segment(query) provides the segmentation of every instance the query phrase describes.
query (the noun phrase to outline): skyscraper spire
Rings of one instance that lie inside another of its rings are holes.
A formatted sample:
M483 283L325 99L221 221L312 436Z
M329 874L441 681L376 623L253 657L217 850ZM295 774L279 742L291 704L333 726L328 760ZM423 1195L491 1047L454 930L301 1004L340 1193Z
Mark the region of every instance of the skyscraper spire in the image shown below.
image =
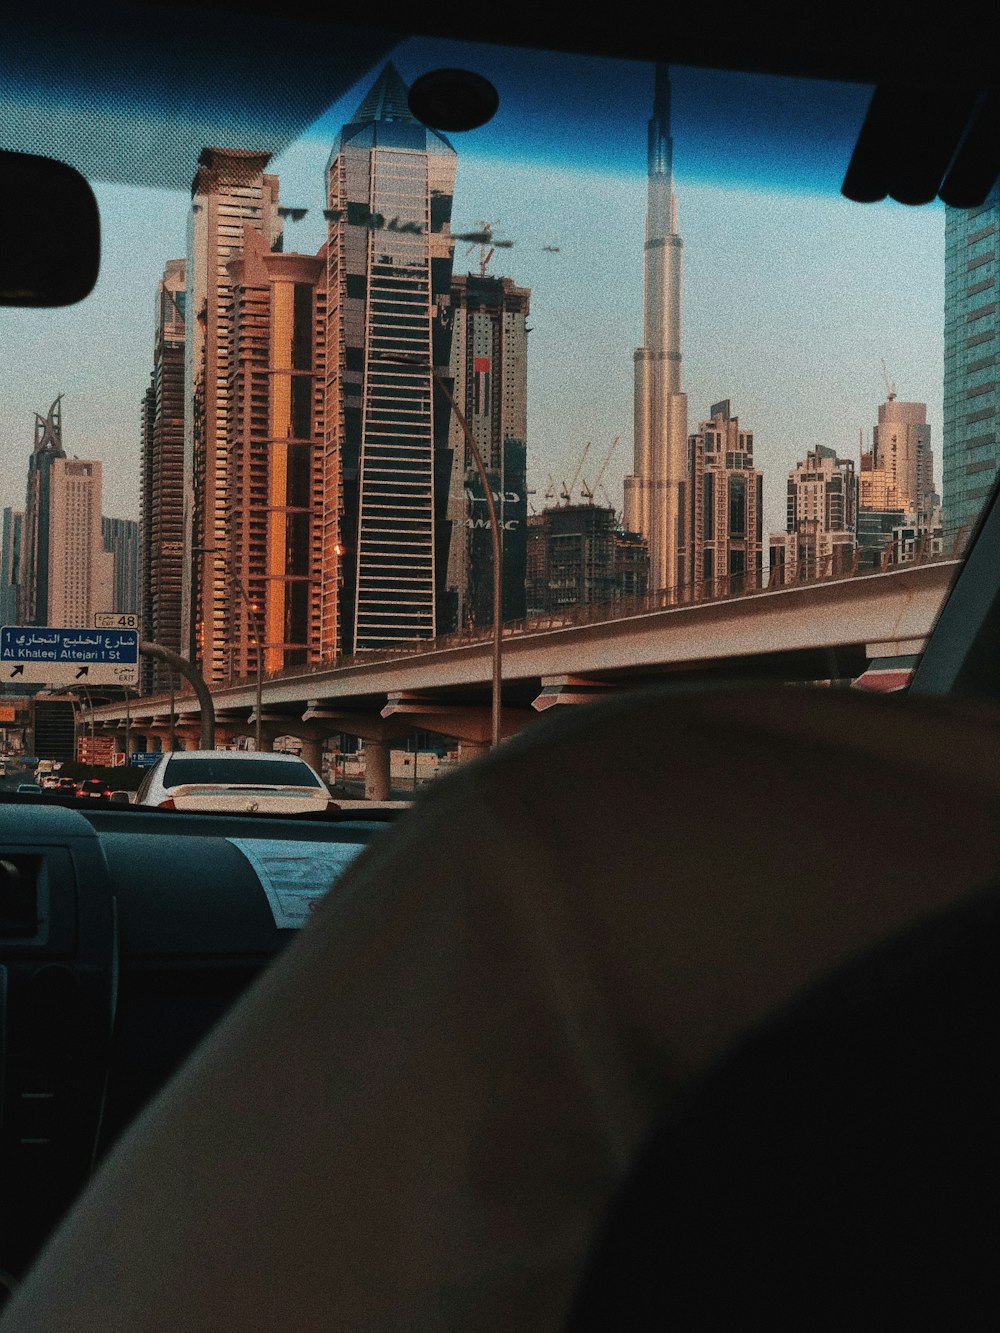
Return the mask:
M657 63L655 69L653 115L649 122L648 133L648 172L650 176L657 174L666 176L669 180L672 176L672 140L670 132L671 91L668 68L665 64Z
M666 65L655 65L653 113L648 125L648 164L644 264L644 346L635 351L634 434L634 473L625 480L625 526L646 536L650 554L650 590L676 589L690 577L681 515L684 507L687 460L687 400L681 389L681 239L677 232L677 207L673 185L672 140L670 133L671 89Z
M61 393L51 406L45 417L35 413L35 439L33 452L37 454L43 452L59 458L66 458L62 445L61 420Z

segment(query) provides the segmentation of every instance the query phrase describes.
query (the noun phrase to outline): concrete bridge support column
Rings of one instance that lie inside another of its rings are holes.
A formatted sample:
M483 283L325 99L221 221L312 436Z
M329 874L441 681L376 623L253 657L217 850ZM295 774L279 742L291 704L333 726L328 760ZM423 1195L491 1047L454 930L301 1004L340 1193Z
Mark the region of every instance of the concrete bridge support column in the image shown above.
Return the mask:
M302 720L319 744L328 736L340 733L356 736L365 741L365 799L383 801L389 799L391 791L391 744L408 735L411 729L407 718L384 720L381 716L326 707L320 699L309 700ZM304 727L289 727L290 733L304 739Z
M389 695L388 704L380 711L383 718L407 719L414 729L430 731L459 741L459 761L473 759L485 753L492 747L492 721L491 710L481 706L454 704L422 696L417 692L402 692ZM528 709L507 706L501 713L501 736L506 737L516 733L535 718L535 713Z
M388 741L366 739L364 751L365 757L365 799L376 801L388 801L391 788L390 759L391 751Z
M306 736L298 736L301 743L301 758L311 766L318 774L321 770L322 754L322 740Z
M458 753L460 762L466 762L487 753L491 746L491 740L480 740L460 739Z

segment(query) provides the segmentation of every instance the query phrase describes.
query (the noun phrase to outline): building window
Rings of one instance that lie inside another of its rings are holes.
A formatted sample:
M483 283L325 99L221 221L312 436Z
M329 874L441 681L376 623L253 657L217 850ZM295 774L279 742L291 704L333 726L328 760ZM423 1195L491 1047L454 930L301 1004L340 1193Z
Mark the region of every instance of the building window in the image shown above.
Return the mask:
M746 526L746 478L741 476L731 476L729 480L729 535L744 535Z

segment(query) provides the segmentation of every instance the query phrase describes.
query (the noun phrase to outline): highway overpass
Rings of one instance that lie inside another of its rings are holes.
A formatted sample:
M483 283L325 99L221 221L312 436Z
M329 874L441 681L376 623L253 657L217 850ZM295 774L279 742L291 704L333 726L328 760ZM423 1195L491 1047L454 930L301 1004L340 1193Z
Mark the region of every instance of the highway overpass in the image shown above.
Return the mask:
M872 660L920 652L961 561L947 559L683 605L649 608L593 607L505 628L503 643L502 732L512 734L554 706L584 703L618 690L665 680L799 681L856 679ZM417 728L457 739L465 756L479 752L489 744L492 641L488 630L473 638L457 635L385 653L269 674L261 686L264 745L285 734L300 737L305 755L316 762L323 739L340 732L364 738L375 788L388 781L388 752ZM130 700L127 714L121 702L92 709L93 725L120 733L129 724L132 750L167 747L171 731L187 749L197 746L201 714L195 694L177 693L172 722L169 695ZM252 679L213 689L219 744L254 732L256 683Z

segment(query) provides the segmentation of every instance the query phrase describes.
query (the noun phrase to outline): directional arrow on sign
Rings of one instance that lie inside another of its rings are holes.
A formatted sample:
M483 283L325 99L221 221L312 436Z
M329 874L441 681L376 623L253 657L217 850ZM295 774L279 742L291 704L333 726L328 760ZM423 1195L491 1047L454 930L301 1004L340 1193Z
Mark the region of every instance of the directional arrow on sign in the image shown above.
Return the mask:
M67 684L73 683L133 685L138 683L139 673L138 630L130 627L96 627L92 630L82 627L24 626L0 626L0 662L9 673L5 678L23 683Z

